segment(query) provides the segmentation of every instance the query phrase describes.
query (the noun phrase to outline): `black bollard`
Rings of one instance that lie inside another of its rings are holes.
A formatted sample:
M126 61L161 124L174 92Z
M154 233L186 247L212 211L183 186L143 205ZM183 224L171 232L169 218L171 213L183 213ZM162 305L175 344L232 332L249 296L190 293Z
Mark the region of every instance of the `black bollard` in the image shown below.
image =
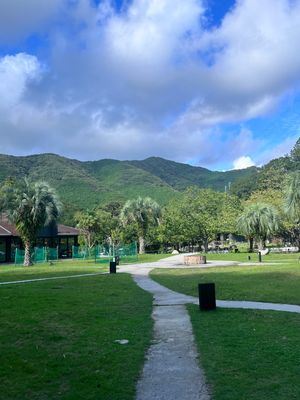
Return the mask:
M262 255L260 251L258 253L259 262L262 262Z
M201 311L205 311L214 310L216 309L215 286L215 283L205 283L203 284L198 284L199 300L199 307Z
M116 262L114 261L110 261L110 268L109 270L110 274L116 273Z
M248 255L248 261L251 261L251 257L252 256Z

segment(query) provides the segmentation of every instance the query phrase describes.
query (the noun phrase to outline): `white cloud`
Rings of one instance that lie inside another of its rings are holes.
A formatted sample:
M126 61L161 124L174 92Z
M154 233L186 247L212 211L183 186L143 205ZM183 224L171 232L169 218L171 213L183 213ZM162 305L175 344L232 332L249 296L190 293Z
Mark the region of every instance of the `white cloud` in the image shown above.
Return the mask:
M69 13L62 12L60 18L65 18L62 30L60 23L48 32L50 51L46 58L48 62L47 73L42 74L41 64L36 57L23 54L7 56L0 60L0 104L11 112L0 112L0 126L8 133L0 145L0 152L11 151L22 153L51 150L83 159L91 157L141 158L154 154L180 160L195 158L207 165L222 161L238 160L254 148L259 149L262 144L247 130L222 134L221 124L241 122L268 113L284 95L300 84L300 53L296 51L300 38L300 1L276 0L239 0L232 11L226 15L221 25L215 29L205 30L203 20L205 2L197 0L132 0L119 13L113 9L110 1L103 1L98 7L87 0L77 0L70 3ZM65 0L42 1L32 0L26 2L28 12L24 12L25 2L13 0L0 3L0 26L5 14L10 22L15 20L18 35L32 32L65 8ZM10 24L6 23L3 30L8 36ZM12 11L17 1L16 14Z
M233 161L233 169L237 170L238 169L242 169L250 167L255 165L254 161L252 160L250 156L242 156L237 159Z
M41 66L36 57L24 53L20 53L14 56L7 56L0 58L0 107L7 108L14 106L21 100L26 90L28 83L38 79L41 73Z
M184 51L184 44L188 39L188 35L199 32L199 19L203 11L201 4L198 0L185 0L184 2L171 0L134 0L129 8L126 16L123 15L110 18L105 30L106 44L115 60L123 65L127 65L134 68L134 73L137 73L136 67L147 68L143 72L149 74L152 69L156 70L164 67L168 67L181 56L181 52Z

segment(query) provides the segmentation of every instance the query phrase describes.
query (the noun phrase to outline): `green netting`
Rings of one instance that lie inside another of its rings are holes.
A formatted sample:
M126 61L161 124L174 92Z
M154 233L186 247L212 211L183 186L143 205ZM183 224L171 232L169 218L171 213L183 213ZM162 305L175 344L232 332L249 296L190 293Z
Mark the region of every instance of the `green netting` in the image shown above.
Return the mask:
M58 260L58 247L54 248L51 248L47 247L46 250L46 257L47 261L53 261Z
M136 242L134 242L130 244L120 244L114 248L114 254L121 257L128 256L136 256L137 254L137 246Z
M120 244L114 248L114 256L116 256L120 257L120 261L122 262L129 263L135 261L137 261L138 257L137 250L137 244L138 243L134 242L130 244Z
M53 261L58 260L58 248L53 248L43 247L41 248L35 247L32 254L32 262L37 263L41 263L49 261ZM24 259L25 251L20 249L16 248L14 253L15 263L16 265L24 263Z
M72 258L75 259L86 259L88 255L87 249L84 247L76 246L72 246Z
M72 258L74 259L78 259L93 260L101 262L107 262L111 259L112 255L112 251L108 245L104 244L105 245L98 245L91 248L88 248L84 246L72 246Z
M120 244L116 246L114 245L105 244L97 245L91 248L88 248L84 246L72 246L72 258L75 259L93 260L98 263L107 263L115 257L119 257L122 262L132 262L137 260L137 246L136 242L129 244Z
M35 247L34 249L33 262L37 263L41 263L46 261L46 252L44 247Z
M111 261L112 261L112 256L113 256L111 247L107 244L103 244L95 246L94 258L96 263L107 264Z
M15 264L17 265L22 264L24 263L24 259L25 251L23 250L21 250L17 248L15 250Z

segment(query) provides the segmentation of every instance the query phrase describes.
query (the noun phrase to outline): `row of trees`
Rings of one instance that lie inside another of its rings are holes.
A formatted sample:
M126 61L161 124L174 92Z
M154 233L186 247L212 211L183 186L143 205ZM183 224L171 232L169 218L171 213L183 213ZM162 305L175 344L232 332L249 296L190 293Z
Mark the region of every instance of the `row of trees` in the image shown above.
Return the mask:
M295 242L300 240L300 174L297 172L290 175L289 181L283 190L276 190L272 189L254 192L247 201L243 201L233 195L213 191L209 189L189 188L165 207L161 209L157 203L149 198L140 198L127 201L123 207L120 203L115 202L91 211L76 213L77 226L81 228L86 245L92 246L97 242L107 241L111 242L139 240L139 253L145 252L145 244L150 245L172 246L178 249L183 245L197 245L207 251L209 243L221 234L241 234L249 240L250 252L255 241L261 249L265 246L267 238L275 235L284 239Z
M265 248L266 239L272 235L276 235L282 238L286 238L290 241L296 243L300 249L300 172L294 172L289 175L283 190L268 189L260 192L254 192L250 198L245 203L245 208L243 212L237 220L237 230L249 239L250 251L253 251L253 242L256 238L260 248Z
M139 253L145 253L145 244L168 245L178 248L183 244L197 244L207 250L209 242L216 238L218 234L238 233L244 235L249 241L252 251L254 239L258 242L260 247L264 247L266 240L269 236L275 235L295 241L300 245L300 172L294 172L290 176L284 191L271 189L261 192L254 192L248 200L242 202L238 197L225 193L215 192L209 189L189 188L182 195L175 199L162 209L155 201L148 197L129 200L123 205L118 202L113 202L89 211L76 212L75 219L81 231L84 244L89 247L107 241L111 243L139 240ZM55 192L46 182L32 182L26 180L19 182L7 182L2 188L0 194L0 211L5 212L7 216L16 226L25 246L25 265L31 265L30 250L40 229L48 223L57 219L61 210L61 204Z

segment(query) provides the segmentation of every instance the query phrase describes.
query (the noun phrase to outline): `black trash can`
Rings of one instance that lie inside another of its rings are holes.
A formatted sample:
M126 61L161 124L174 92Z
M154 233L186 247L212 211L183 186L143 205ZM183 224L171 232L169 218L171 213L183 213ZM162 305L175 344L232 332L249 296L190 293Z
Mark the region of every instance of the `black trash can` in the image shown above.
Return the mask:
M214 310L216 309L215 285L214 283L204 283L198 285L199 299L199 307L201 311L205 311Z
M109 270L110 274L116 273L116 262L114 261L110 261L110 266Z

